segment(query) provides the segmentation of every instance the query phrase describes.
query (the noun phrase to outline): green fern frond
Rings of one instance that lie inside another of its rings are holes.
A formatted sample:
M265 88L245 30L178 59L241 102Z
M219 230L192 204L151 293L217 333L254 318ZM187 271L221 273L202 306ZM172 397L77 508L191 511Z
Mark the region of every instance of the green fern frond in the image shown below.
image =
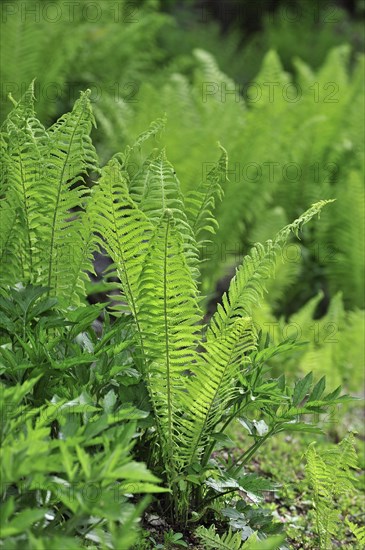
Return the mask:
M207 232L213 234L218 226L218 224L214 216L214 212L216 200L222 200L223 194L222 184L226 181L227 175L228 158L227 153L224 148L220 144L221 153L221 157L214 167L209 171L204 182L196 190L189 193L186 198L186 213L196 239L200 247L205 241L201 239L201 234Z
M230 91L235 90L239 93L237 84L220 70L214 57L207 51L198 48L193 51L193 56L197 59L199 68L197 77L197 81L200 83L210 84L211 88L210 92L204 99L206 102L206 108L211 112L215 109L228 109L233 108L236 112L237 108L237 97L235 93L226 95L223 90L224 89ZM241 97L241 104L244 105L244 101Z
M242 316L251 315L253 307L258 304L265 290L264 281L273 275L276 258L292 232L297 236L301 227L316 215L320 213L321 209L328 203L333 201L321 201L313 205L296 220L281 230L273 241L267 241L266 246L258 243L252 249L250 255L245 257L242 264L238 269L235 276L232 280L228 292L222 297L222 305L218 305L217 311L212 318L207 334L208 340L223 334L231 325L237 317Z
M183 196L180 189L180 184L173 167L167 160L164 149L157 157L153 156L145 162L142 170L131 183L131 195L141 209L152 223L156 224L167 208L171 211L174 217L176 226L178 227L183 239L184 253L195 279L199 276L198 264L199 264L197 245L186 215Z
M128 168L128 163L131 153L135 150L140 149L142 145L152 137L154 137L161 132L164 128L166 124L166 117L162 118L159 118L152 122L147 130L141 133L132 145L127 147L125 152L121 156L124 162L125 168Z
M217 534L214 524L208 529L202 526L201 526L195 531L197 535L203 544L206 549L218 550L240 550L244 548L244 543L242 540L241 534L238 532L234 533L231 530L221 536Z
M98 184L93 194L93 202L98 213L96 225L98 233L102 237L99 244L105 247L107 252L114 262L114 270L116 275L121 282L121 288L138 327L138 308L137 301L139 277L153 230L153 226L144 214L133 201L129 194L126 176L118 160L114 157L102 170L102 174Z
M4 238L2 242L2 254L9 255L8 239L11 219L14 225L12 244L16 256L10 252L11 261L4 271L4 277L13 282L32 282L48 287L50 294L58 296L63 305L77 305L84 294L85 270L92 271L93 233L93 220L84 211L90 194L83 180L91 171L97 172L97 157L89 136L94 121L87 92L75 104L73 111L65 115L47 131L34 116L34 92L32 83L24 97L17 103L3 125L4 131L3 140L5 175L2 181L2 192L1 208L6 222Z
M161 219L149 247L140 277L138 299L142 333L148 364L147 383L163 440L162 448L167 455L167 463L171 469L170 474L175 472L180 455L181 411L184 407L186 379L183 375L184 371L193 369L197 358L196 354L198 325L201 315L197 299L197 288L186 260L183 248L183 242L171 210L167 210Z
M307 467L307 474L314 492L315 500L318 501L322 498L329 498L330 495L329 488L332 482L331 472L329 472L326 468L325 462L317 452L313 442L309 447L306 453Z
M346 519L346 523L355 537L357 542L362 545L363 548L365 545L365 527L363 526L359 526L350 521L347 517Z
M90 171L98 171L96 154L90 138L91 129L94 122L89 99L90 94L86 91L75 104L72 112L61 117L48 131L49 139L49 146L45 152L43 181L48 181L48 193L43 199L43 207L48 213L42 232L42 240L45 253L39 262L40 282L44 282L51 290L53 294L62 296L64 289L68 287L68 273L70 257L78 257L79 251L75 246L84 221L78 210L81 204L86 203L90 193L84 183L84 179Z
M339 494L349 492L353 489L353 482L355 479L350 470L356 471L358 468L358 459L355 447L354 434L351 433L339 443L337 448L337 452L329 456L329 464L336 468L338 474L334 480L333 478L333 494Z
M326 450L321 453L317 452L313 443L309 447L306 453L306 473L310 484L313 490L313 500L315 507L316 523L316 527L320 542L320 548L324 550L331 548L331 536L336 534L337 530L337 526L340 510L336 509L335 502L335 498L345 494L350 494L353 490L353 479L352 470L357 469L358 465L357 456L354 444L354 436L351 432L338 446Z
M14 279L18 281L23 272L21 260L22 256L21 244L24 238L24 230L20 218L20 210L19 203L15 194L9 194L10 196L0 200L1 238L0 236L0 261L2 268L0 278L1 284L6 285L14 283Z
M208 529L202 526L200 526L195 532L196 534L206 549L218 550L274 550L278 549L283 541L283 537L279 536L273 536L263 540L259 540L255 533L249 537L244 543L240 532L233 532L230 530L226 533L222 535L217 534L214 524Z
M30 84L25 92L21 97L20 101L16 101L10 92L8 96L8 100L14 105L12 109L7 116L3 123L1 127L2 129L7 128L9 123L13 123L19 128L23 127L27 122L31 118L35 116L34 105L35 101L34 86L35 81L33 80Z
M214 340L203 344L205 350L200 354L198 364L193 368L195 376L188 379L187 386L189 397L189 406L188 411L183 421L184 444L181 449L187 465L199 459L214 428L218 424L231 401L237 394L235 383L237 375L245 361L244 354L255 349L256 338L250 317L235 320L228 332Z
M336 521L338 518L331 507L330 503L332 496L330 488L333 481L332 477L332 473L326 466L326 464L322 458L315 450L314 444L310 444L306 454L307 463L306 464L306 472L314 493L313 497L316 507L315 511L316 515L316 528L319 536L321 547L325 549L329 548L330 536L335 531Z
M278 94L273 102L273 90L271 89L269 84L279 85L281 88L288 84L290 80L288 73L284 72L280 59L276 51L271 50L266 53L259 72L255 78L255 84L257 84L262 92L258 101L252 103L253 107L258 108L264 108L271 104L274 109L283 109L285 106L285 101L282 94Z
M162 213L168 208L179 218L184 205L179 183L176 177L173 167L167 160L165 151L162 151L156 158L152 158L147 165L149 173L148 183L144 185L143 189L139 189L140 196L139 207L144 211L148 218L155 222L160 218Z
M10 184L7 195L16 194L19 207L18 211L24 232L21 244L22 251L22 280L31 282L35 274L35 269L33 257L39 247L40 237L38 229L40 225L40 205L36 195L41 191L45 192L44 186L39 183L40 176L39 171L42 165L41 141L37 142L32 129L28 123L24 129L18 129L15 125L9 124L10 128L8 134L9 144L6 161L8 164L7 177Z
M31 282L36 278L35 260L33 258L38 256L42 246L40 234L42 208L41 195L46 196L47 192L42 181L43 154L48 141L45 130L35 118L34 111L34 87L32 82L27 91L19 102L15 102L14 108L9 114L3 125L2 144L2 176L0 194L2 215L4 219L4 229L2 243L2 252L8 259L12 259L9 264L4 264L3 277L14 281ZM10 236L12 240L12 252L8 246ZM11 232L11 222L14 226L12 236Z

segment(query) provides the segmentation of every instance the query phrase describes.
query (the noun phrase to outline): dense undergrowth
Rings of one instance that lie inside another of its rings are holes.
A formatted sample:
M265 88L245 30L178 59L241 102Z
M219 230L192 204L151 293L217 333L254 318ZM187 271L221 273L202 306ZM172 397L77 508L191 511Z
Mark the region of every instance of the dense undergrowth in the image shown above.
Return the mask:
M294 36L309 33L311 11L299 25L265 19L262 32L243 45L236 30L222 37L213 23L179 19L158 10L157 2L121 3L116 11L100 1L101 18L85 17L86 2L73 6L73 33L67 32L70 22L62 2L54 2L63 15L50 26L41 1L27 3L40 17L23 16L23 3L16 0L3 6L2 99L0 210L0 364L2 455L0 547L5 549L92 548L138 549L167 548L327 549L335 547L362 548L364 538L361 501L364 479L363 432L360 403L342 392L363 399L364 269L364 186L363 56L348 44L350 23L343 12L333 28L318 22L316 59ZM296 42L294 61L288 58L286 44Z

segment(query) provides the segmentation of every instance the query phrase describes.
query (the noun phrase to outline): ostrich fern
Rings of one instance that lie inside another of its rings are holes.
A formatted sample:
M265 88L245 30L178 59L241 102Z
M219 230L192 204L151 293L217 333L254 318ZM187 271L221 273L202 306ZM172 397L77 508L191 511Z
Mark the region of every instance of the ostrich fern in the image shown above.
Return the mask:
M87 279L85 269L92 270L92 253L94 249L92 204L89 200L90 193L85 181L87 174L98 170L97 157L89 135L94 121L87 92L76 102L73 111L63 116L47 131L35 117L33 89L33 84L5 121L2 130L3 178L0 191L1 203L1 217L5 222L0 247L0 255L4 267L1 274L2 283L13 283L19 281L47 286L52 294L59 296L67 304L77 304L85 293L84 284Z
M323 197L338 199L336 207L323 215L322 223L312 230L311 243L315 242L320 251L313 261L322 268L323 287L329 282L331 297L341 290L347 308L363 307L364 297L362 281L364 277L363 248L364 203L362 182L364 169L364 119L361 114L364 91L364 55L358 55L351 66L349 61L350 47L345 45L333 49L319 70L314 72L300 60L296 60L294 78L283 70L279 57L273 50L265 55L259 73L248 87L242 87L223 74L210 53L195 49L191 62L196 68L191 82L184 75L174 74L161 85L155 86L149 82L141 85L138 101L121 123L127 140L141 132L151 119L168 113L168 121L160 142L168 149L170 159L181 178L183 195L194 193L201 169L206 172L211 163L214 143L220 139L229 153L228 173L229 181L225 187L225 200L215 205L214 214L219 225L210 248L222 252L221 259L209 254L203 269L203 281L207 287L219 279L226 264L233 264L242 250L247 250L264 223L275 215L275 209L280 205L287 220L296 218L309 204L317 202ZM114 140L120 139L120 128ZM309 243L304 241L305 248L309 249ZM296 284L300 290L299 275Z
M116 155L101 170L89 135L94 122L88 93L83 93L71 112L63 116L47 131L36 119L33 106L33 86L15 107L4 123L1 142L5 168L1 191L1 216L6 222L1 246L2 261L1 284L29 283L47 286L49 295L58 297L62 308L72 308L84 300L87 271L92 271L92 254L102 245L113 260L112 269L118 277L123 311L129 312L133 321L135 340L134 354L147 388L153 414L154 426L150 465L164 476L171 492L168 508L174 521L186 525L193 500L199 508L216 497L201 479L197 489L189 478L193 464L206 469L214 443L214 431L226 418L227 410L232 418L241 410L247 391L241 391L240 385L252 384L252 390L267 403L267 389L275 387L275 413L271 412L274 422L265 438L254 432L255 441L230 471L238 475L243 465L268 436L277 433L306 413L322 411L331 401L320 394L303 404L311 387L311 378L303 379L288 395L281 394L281 383L258 385L264 355L258 353L258 336L252 318L253 311L258 305L265 289L265 280L273 274L275 260L292 233L297 234L302 225L310 221L329 201L319 201L264 245L256 244L244 259L210 324L202 323L199 248L204 237L214 230L216 224L212 215L215 201L220 199L227 162L226 152L221 148L221 156L209 173L207 181L185 199L174 171L164 151L153 153L133 178L129 172L129 159L142 143L157 132L162 123L153 124L125 153ZM90 188L85 179L100 172L100 179Z
M326 550L332 548L331 536L336 534L340 510L336 508L336 499L354 491L353 482L355 479L352 473L358 466L353 434L349 434L337 447L325 451L321 453L316 450L313 443L309 447L306 454L307 463L306 468L307 476L313 490L313 500L315 508L316 528L319 539L321 550ZM352 531L360 538L360 531L353 525Z

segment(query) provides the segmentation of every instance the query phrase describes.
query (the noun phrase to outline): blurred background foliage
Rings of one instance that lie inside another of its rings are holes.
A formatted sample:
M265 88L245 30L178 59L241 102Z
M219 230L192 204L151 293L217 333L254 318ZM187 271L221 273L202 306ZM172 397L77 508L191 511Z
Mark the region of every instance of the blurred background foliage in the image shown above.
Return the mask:
M320 222L303 232L301 244L289 246L277 268L277 278L269 284L269 295L255 321L277 341L293 336L309 341L295 360L288 360L287 369L317 369L329 373L334 385L340 380L357 390L363 377L363 354L353 348L361 344L364 325L364 121L361 115L364 95L364 0L336 1L281 0L183 1L162 0L75 2L28 0L1 1L1 120L10 109L9 93L17 100L36 77L37 112L44 124L50 124L70 108L82 89L90 88L97 127L94 138L102 162L132 142L156 117L166 116L166 126L158 138L158 146L165 146L170 161L175 166L185 197L205 178L211 164L219 158L218 140L229 154L228 182L224 182L225 203L215 205L220 228L202 252L205 259L203 287L207 297L207 315L211 314L237 264L254 241L263 241L318 199L337 198L337 202L323 214ZM132 165L130 178L139 178Z

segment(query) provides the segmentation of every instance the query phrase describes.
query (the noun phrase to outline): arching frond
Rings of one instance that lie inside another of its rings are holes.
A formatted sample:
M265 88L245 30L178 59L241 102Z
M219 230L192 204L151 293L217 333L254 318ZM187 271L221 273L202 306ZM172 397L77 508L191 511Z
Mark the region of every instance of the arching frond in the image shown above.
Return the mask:
M308 479L313 491L313 499L315 507L316 523L317 532L320 540L320 546L322 550L328 550L332 547L331 540L331 536L336 533L338 520L341 510L336 509L336 497L345 494L350 494L353 490L353 482L354 478L352 472L358 468L358 460L354 445L354 437L351 432L346 438L341 441L338 445L321 452L317 451L313 443L309 447L306 453L306 472Z
M246 541L242 541L242 536L240 531L234 532L230 530L222 535L217 534L214 524L208 529L201 525L196 531L197 535L206 549L219 550L275 550L279 548L283 541L283 537L279 535L270 537L261 541L254 532Z
M287 241L291 232L298 236L299 229L314 216L320 213L321 209L330 201L322 201L315 204L296 220L281 230L273 241L267 241L266 246L257 243L252 249L250 255L245 257L242 264L238 269L235 276L232 280L228 292L222 297L222 305L218 305L217 311L212 318L208 331L208 339L221 336L234 322L236 318L241 316L250 315L253 307L258 304L265 290L264 284L266 279L272 276L277 255L281 251L283 246Z

